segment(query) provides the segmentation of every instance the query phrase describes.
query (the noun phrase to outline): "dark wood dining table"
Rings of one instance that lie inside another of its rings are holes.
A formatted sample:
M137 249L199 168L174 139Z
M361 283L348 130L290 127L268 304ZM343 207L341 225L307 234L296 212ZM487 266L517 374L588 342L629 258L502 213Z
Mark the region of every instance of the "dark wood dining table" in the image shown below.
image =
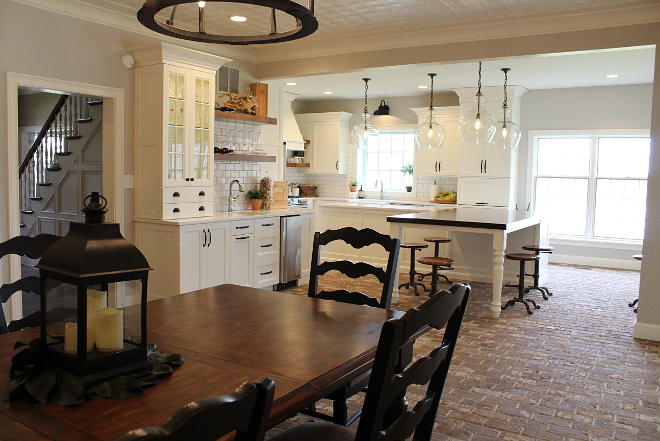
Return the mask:
M275 398L269 420L270 427L278 424L369 368L373 362L382 324L388 319L402 316L402 312L346 304L291 294L226 284L148 302L148 342L155 343L161 352L183 354L185 363L158 384L145 390L144 396L126 400L101 399L88 401L79 407L59 407L52 404L40 404L27 398L10 403L0 402L0 440L110 440L128 431L139 427L160 425L182 406L191 401L232 391L243 383L266 375L275 381ZM9 383L8 371L15 341L25 341L38 336L38 330L32 329L0 336L0 365L4 367L0 379L0 390L4 391Z

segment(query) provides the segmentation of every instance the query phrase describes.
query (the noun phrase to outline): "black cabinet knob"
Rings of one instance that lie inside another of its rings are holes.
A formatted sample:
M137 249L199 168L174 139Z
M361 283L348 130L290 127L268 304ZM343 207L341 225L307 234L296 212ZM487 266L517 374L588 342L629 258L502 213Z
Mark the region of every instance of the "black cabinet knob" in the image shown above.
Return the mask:
M179 213L180 211L180 209L178 208L174 208L173 211L175 213Z

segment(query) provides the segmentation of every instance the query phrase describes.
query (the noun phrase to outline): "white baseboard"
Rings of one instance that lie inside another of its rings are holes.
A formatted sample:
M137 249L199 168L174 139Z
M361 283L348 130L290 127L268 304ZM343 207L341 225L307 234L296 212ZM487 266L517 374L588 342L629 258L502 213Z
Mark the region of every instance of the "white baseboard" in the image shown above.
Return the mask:
M562 255L554 253L549 256L549 262L554 263L578 265L600 267L618 269L641 270L641 263L632 259L614 259L566 255Z
M633 337L636 338L656 341L660 341L660 325L650 324L637 322L634 326Z

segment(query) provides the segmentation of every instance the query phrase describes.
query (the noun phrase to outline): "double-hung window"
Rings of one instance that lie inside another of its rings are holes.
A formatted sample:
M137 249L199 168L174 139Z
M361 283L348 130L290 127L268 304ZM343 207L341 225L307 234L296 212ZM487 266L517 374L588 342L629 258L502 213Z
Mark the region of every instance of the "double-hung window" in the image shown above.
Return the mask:
M384 189L388 191L398 191L405 192L405 186L412 185L413 176L405 175L400 171L404 165L413 163L415 142L412 128L379 129L379 141L376 145L370 144L358 163L358 181L363 185L365 190L380 190L380 181L376 187L377 179L382 180Z
M637 131L587 132L532 132L534 151L533 198L535 211L543 218L549 221L549 231L551 235L586 239L638 241L643 239L646 208L646 192L649 162L650 140L648 132Z

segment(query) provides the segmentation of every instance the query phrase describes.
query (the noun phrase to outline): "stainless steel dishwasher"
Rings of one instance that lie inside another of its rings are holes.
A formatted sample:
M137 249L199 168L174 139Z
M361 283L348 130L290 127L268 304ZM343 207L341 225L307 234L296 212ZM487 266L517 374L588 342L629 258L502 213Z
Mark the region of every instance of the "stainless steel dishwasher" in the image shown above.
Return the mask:
M300 215L281 216L280 255L280 273L278 289L284 289L284 288L297 285L297 280L301 278L301 219Z

